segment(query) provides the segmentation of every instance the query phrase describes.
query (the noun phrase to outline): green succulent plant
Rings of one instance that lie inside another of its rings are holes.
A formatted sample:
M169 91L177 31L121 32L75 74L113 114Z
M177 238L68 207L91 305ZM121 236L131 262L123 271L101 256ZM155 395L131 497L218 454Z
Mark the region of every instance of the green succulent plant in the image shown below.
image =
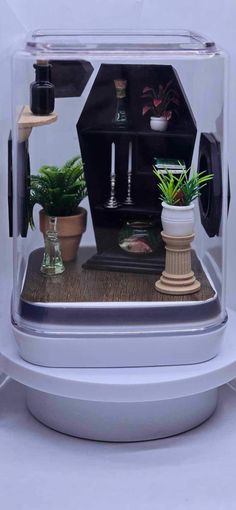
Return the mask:
M188 176L190 169L188 170L183 169L179 177L166 169L166 174L154 167L153 171L158 180L158 184L157 185L160 191L160 199L170 205L181 206L188 206L201 194L200 190L213 178L213 174L206 174L206 172L199 172L193 171L190 179Z
M84 172L82 160L80 156L75 156L60 167L44 165L38 171L39 175L32 175L30 178L29 203L29 222L32 228L34 227L33 210L35 204L40 204L48 216L70 216L76 214L79 204L87 194L86 183L84 177Z

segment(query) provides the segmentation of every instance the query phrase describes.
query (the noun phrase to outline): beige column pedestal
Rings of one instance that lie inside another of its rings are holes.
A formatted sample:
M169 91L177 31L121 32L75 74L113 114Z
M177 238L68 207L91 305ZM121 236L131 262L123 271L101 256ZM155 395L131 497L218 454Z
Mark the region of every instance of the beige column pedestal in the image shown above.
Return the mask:
M156 290L162 293L177 295L181 295L194 293L200 289L200 282L195 277L191 267L191 243L194 238L194 234L186 236L180 237L169 236L162 232L161 234L165 245L166 251L165 268L160 279L155 284Z

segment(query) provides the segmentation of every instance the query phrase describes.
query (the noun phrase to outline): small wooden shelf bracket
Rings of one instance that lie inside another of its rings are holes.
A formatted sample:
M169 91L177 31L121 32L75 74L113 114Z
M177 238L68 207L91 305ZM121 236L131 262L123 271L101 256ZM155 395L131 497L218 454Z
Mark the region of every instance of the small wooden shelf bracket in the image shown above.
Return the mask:
M57 114L53 112L49 115L40 116L32 114L31 110L30 110L29 106L24 106L20 114L18 121L18 142L22 142L27 140L31 133L33 127L38 127L44 125L48 125L54 123L58 118Z

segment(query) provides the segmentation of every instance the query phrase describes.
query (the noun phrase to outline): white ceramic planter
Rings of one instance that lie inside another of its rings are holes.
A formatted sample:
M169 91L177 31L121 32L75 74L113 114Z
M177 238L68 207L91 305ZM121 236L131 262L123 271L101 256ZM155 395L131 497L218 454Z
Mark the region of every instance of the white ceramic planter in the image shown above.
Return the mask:
M194 226L195 222L194 211L194 203L187 206L175 206L162 202L162 210L161 219L164 233L170 236L174 236L178 237L190 235L194 233Z
M150 119L150 125L151 129L157 131L162 131L160 132L166 131L168 124L168 120L164 117L153 117L153 115Z

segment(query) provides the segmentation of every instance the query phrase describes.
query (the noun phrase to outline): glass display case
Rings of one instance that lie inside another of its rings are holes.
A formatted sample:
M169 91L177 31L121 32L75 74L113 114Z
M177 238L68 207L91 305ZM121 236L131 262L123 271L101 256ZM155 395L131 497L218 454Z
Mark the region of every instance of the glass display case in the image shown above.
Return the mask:
M12 323L21 354L29 362L54 366L142 366L199 362L214 357L219 350L227 318L225 303L225 243L228 200L228 176L226 142L226 107L227 57L213 42L189 32L128 34L82 34L37 31L27 40L26 46L14 55L13 66L12 132L9 138L9 210L10 228L14 238L14 284L12 298ZM183 201L183 191L178 189L168 210L175 225L179 224L179 209L193 210L194 223L189 232L166 234L163 216L165 197L160 191L160 181L169 177L174 188L184 175L186 182L199 175L210 176L191 204Z

